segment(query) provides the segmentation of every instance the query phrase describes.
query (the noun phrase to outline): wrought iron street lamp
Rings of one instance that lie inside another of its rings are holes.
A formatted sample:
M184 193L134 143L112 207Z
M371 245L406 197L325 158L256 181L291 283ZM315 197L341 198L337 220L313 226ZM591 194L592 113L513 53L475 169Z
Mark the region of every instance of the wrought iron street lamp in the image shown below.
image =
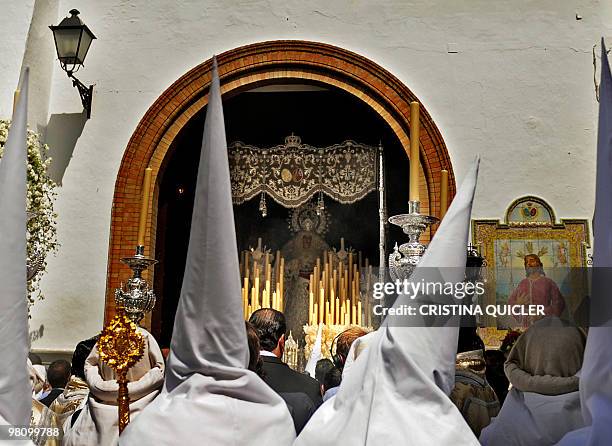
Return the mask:
M62 68L72 80L74 86L78 89L84 109L87 111L87 118L90 118L92 97L93 89L93 85L86 86L73 75L83 65L92 40L96 38L89 28L84 24L78 16L79 11L73 8L70 12L71 16L65 18L56 26L49 27L53 32L57 54Z

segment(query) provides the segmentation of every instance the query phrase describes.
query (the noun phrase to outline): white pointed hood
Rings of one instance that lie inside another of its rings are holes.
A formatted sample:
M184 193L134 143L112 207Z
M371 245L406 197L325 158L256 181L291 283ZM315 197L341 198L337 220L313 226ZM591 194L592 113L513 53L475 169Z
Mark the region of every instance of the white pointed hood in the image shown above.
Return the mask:
M322 330L324 324L320 323L318 328L316 337L315 342L308 361L305 368L305 372L309 374L313 378L315 378L316 367L317 363L322 357L322 353L321 349L322 345Z
M447 444L478 445L478 441L448 396L454 380L455 357L459 327L401 327L388 317L380 328L368 338L368 344L344 378L336 397L324 403L313 416L296 441L295 446L346 445L402 445ZM463 281L471 210L476 183L479 161L475 160L426 253L410 278L417 282L429 268L454 267L443 274L445 281L458 282ZM393 307L411 302L407 296L400 295Z
M216 59L213 59L212 82L209 95L198 175L185 273L177 312L163 391L124 432L120 439L120 444L175 444L254 445L273 444L282 446L291 444L295 436L293 422L284 401L256 375L245 368L248 361L248 347L242 309L238 259L231 194L231 189L222 104Z
M598 318L596 323L607 322L602 326L594 326L589 329L579 387L583 419L587 427L567 434L559 444L565 446L600 445L609 444L612 438L612 323L609 299L612 292L612 279L609 268L612 268L612 78L604 41L602 38L600 95L599 112L596 185L596 200L593 227L594 236L593 265L594 269L593 278L599 285L593 289L591 316L591 323Z
M29 382L29 374L27 366L28 350L28 320L26 298L26 196L27 132L28 70L24 74L20 93L0 164L0 348L5 366L0 368L0 424L29 425L32 408L32 389Z

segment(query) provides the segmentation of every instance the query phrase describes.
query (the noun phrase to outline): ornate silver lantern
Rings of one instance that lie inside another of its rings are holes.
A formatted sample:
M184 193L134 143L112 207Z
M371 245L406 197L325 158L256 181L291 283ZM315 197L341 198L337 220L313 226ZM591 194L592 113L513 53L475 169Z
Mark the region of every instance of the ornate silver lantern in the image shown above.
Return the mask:
M420 201L409 201L409 209L408 214L401 214L390 217L388 222L402 228L403 232L408 236L408 242L400 245L395 244L394 251L389 257L389 271L392 279L402 281L409 278L418 263L425 252L427 246L421 243L419 239L422 233L431 225L439 221L438 218L420 213Z
M153 309L156 301L156 297L152 288L146 280L142 278L142 272L159 261L144 256L144 246L138 246L134 256L121 258L121 262L125 264L132 269L133 275L125 284L115 290L115 302L118 307L123 307L128 317L137 324L142 320L145 314Z

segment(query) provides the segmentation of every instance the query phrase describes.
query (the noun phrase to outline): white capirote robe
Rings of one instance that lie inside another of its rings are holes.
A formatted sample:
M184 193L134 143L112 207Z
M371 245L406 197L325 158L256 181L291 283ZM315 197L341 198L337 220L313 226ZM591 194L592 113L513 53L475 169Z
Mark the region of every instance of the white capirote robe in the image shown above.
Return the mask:
M192 445L237 446L258 445L290 446L295 438L294 424L285 402L254 373L246 368L249 354L241 298L241 288L230 184L229 168L218 73L215 59L205 123L186 266L174 327L164 387L159 397L143 411L141 415L128 426L120 438L120 445Z
M580 396L578 391L560 395L546 395L530 392L523 392L513 387L509 392L499 413L481 433L480 441L483 446L539 446L554 445L569 431L580 428L584 425L581 413Z
M67 429L64 438L64 446L96 445L105 446L118 444L119 433L118 428L118 409L117 405L118 387L115 373L105 364L100 362L97 343L85 362L85 373L90 392L85 405L73 426ZM130 400L130 419L131 423L157 396L163 384L165 364L161 351L152 335L140 327L139 331L145 338L145 353L139 362L128 371L128 389ZM71 423L69 418L65 423Z
M455 359L459 326L402 326L405 321L388 316L380 328L368 336L366 348L350 365L335 397L328 400L317 410L296 440L295 446L350 445L386 445L478 445L478 441L458 410L448 396L454 384ZM444 271L439 271L445 281L455 283L463 281L470 216L478 169L478 159L467 175L427 252L409 279L418 282L438 267L451 267ZM408 296L399 295L393 307L411 303ZM416 300L428 300L423 296L418 296Z

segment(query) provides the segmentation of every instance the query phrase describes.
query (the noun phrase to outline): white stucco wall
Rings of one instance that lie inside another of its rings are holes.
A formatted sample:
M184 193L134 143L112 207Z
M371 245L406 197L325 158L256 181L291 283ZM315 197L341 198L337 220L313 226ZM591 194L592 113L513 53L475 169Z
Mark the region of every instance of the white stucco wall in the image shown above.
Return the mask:
M10 118L12 114L14 92L18 85L23 58L35 0L14 1L10 0L0 0L0 10L2 14L0 18L0 80L0 119Z
M124 149L139 120L158 96L178 77L213 54L246 44L273 39L299 39L326 42L359 53L389 70L413 90L434 118L446 141L457 177L461 179L475 153L482 155L481 175L474 210L474 218L502 217L508 204L519 195L536 194L549 201L559 217L591 218L594 204L594 163L597 104L594 99L591 47L604 35L612 47L612 2L588 0L490 1L321 1L228 1L91 0L59 1L60 17L76 6L82 18L97 36L79 76L84 83L96 83L91 120L83 122L78 94L56 63L51 85L49 139L55 143L61 164L55 172L63 182L58 198L60 253L49 262L49 271L43 283L47 299L34 305L32 329L44 324L44 336L34 344L34 348L69 349L79 340L94 334L100 327L103 315L110 214L115 180ZM0 85L0 112L5 112L15 81ZM1 63L0 76L16 78L17 65ZM13 37L15 46L24 45L25 34L19 30ZM22 15L11 13L11 27L21 24ZM452 43L458 53L447 52ZM76 140L75 150L65 150Z

